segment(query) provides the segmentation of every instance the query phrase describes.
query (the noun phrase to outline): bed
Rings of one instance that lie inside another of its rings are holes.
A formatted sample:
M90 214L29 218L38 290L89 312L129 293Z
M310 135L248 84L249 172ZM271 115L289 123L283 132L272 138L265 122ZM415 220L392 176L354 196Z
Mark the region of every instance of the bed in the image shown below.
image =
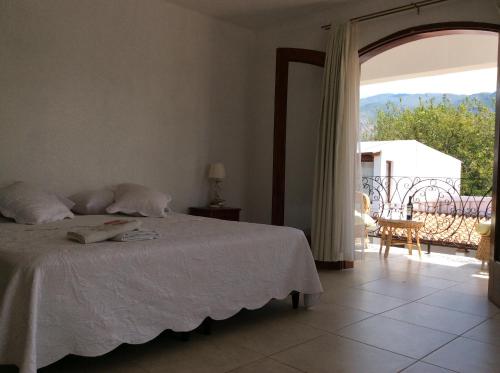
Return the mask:
M260 308L273 298L284 299L294 290L304 294L303 300L306 306L316 302L322 289L307 240L301 231L291 228L228 221L171 213L165 218L140 218L144 227L161 233L161 239L136 242L110 242L82 245L65 239L68 229L100 224L110 219L110 215L78 216L73 219L35 226L16 224L4 220L0 220L0 364L16 364L22 373L35 373L36 369L50 364L69 354L95 356L103 354L123 343L139 344L149 341L166 329L182 332L195 329L208 317L218 320L229 318L243 308L252 309Z

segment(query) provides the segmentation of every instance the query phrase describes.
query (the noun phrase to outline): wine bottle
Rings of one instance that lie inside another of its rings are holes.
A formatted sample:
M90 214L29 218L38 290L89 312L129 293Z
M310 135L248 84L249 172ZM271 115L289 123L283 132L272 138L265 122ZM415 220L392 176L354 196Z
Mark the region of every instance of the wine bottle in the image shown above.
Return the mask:
M407 205L407 214L406 219L408 220L412 220L413 212L412 196L409 196L409 201Z

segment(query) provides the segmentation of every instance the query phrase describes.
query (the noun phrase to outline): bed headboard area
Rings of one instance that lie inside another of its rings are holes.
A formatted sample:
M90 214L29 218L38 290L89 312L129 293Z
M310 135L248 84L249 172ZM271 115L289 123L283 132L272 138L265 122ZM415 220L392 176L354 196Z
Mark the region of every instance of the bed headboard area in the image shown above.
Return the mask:
M119 0L83 2L76 0L60 1L48 0L41 2L12 1L2 3L0 11L0 185L19 180L39 183L59 193L67 194L121 182L141 183L172 194L174 208L184 210L187 206L206 202L208 186L206 171L208 164L215 161L224 161L228 170L225 195L230 203L242 205L245 182L245 136L248 118L246 107L250 48L253 38L251 32L159 0L141 2L140 7L135 0Z

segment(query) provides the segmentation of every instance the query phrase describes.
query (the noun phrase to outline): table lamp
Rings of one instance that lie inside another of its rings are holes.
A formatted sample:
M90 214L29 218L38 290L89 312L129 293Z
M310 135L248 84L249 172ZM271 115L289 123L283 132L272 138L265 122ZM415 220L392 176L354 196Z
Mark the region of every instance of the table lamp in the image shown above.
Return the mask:
M220 191L221 193L221 184L226 175L224 165L219 162L218 163L214 163L210 165L209 169L208 178L213 181L213 198L209 205L211 207L223 207L225 200L221 198Z

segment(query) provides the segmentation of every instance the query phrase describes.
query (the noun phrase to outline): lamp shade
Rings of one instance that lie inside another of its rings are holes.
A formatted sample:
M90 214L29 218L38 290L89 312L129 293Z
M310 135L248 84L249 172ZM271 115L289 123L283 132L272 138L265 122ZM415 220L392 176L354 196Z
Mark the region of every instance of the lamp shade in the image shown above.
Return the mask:
M214 179L221 180L225 178L226 174L224 165L221 163L214 163L210 165L209 170L208 176L210 179Z

